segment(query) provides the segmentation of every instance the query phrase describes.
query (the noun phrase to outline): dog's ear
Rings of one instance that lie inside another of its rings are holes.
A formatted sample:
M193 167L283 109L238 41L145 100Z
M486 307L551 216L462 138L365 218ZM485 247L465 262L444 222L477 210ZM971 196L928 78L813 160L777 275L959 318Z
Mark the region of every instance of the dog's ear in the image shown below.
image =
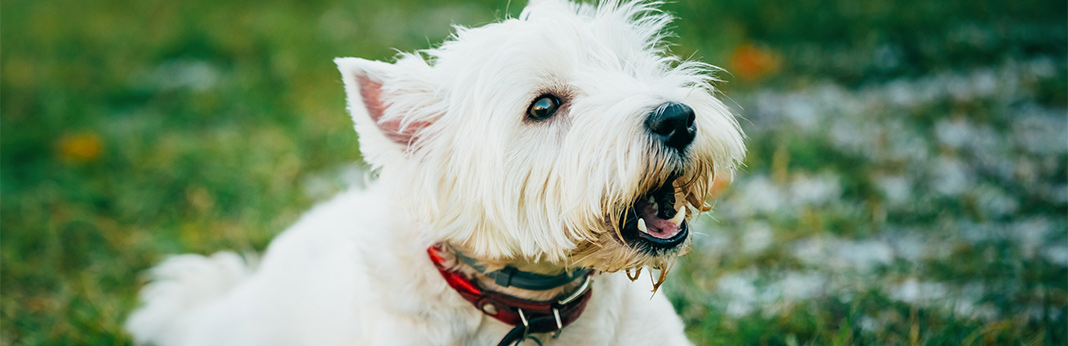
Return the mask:
M403 160L408 152L416 149L421 131L431 124L443 111L436 96L437 86L428 78L430 67L418 56L406 56L394 64L355 58L338 58L334 60L340 70L348 99L348 109L353 119L364 159L376 169L398 160Z

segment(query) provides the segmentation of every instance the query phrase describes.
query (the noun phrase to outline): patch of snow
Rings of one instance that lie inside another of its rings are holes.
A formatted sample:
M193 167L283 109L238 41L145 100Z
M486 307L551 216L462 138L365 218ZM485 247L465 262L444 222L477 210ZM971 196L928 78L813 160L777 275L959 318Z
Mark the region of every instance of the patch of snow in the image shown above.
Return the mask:
M903 283L889 287L887 293L893 299L908 303L916 303L937 301L947 298L947 292L946 285L942 283L932 282L922 282L912 276Z
M747 253L758 253L763 251L771 245L774 239L774 235L772 232L770 225L764 222L750 222L745 228L742 238L742 250Z
M881 176L874 178L875 185L876 185L890 203L894 205L901 205L911 200L913 195L912 191L913 187L911 182L904 176Z
M1050 262L1061 266L1068 267L1068 245L1064 244L1057 244L1046 247L1041 250L1041 256Z
M819 237L799 240L792 244L793 256L809 267L852 271L862 273L868 273L877 267L890 264L894 259L894 249L884 241L868 239L856 241L846 240L830 237Z
M1034 258L1039 247L1046 244L1047 238L1052 228L1049 220L1043 217L1032 217L1032 218L1012 224L1009 235L1020 248L1025 258Z
M727 301L726 312L728 315L736 318L747 315L754 311L754 306L758 301L758 293L754 282L756 278L755 272L749 271L725 274L717 280L717 292Z
M930 184L935 191L943 195L950 196L957 196L973 185L975 179L974 174L965 163L958 159L943 156L938 159L931 168L932 180Z
M773 212L778 211L785 206L785 194L782 188L773 183L767 175L758 175L740 181L733 190L729 202L724 203L724 211L735 217L747 217L762 212Z
M841 267L850 267L855 268L863 272L868 272L878 266L890 264L894 258L893 249L884 241L874 240L848 241L841 241L837 242L836 257L835 259Z
M790 271L779 281L775 283L782 291L782 297L788 301L801 301L811 299L822 296L829 281L827 275L819 272L800 272Z
M165 61L151 70L135 74L135 82L158 90L172 90L186 88L199 92L203 92L213 89L217 84L220 78L219 68L207 61L188 59L174 59Z
M825 205L839 200L842 193L842 188L838 176L830 173L825 173L817 176L799 175L792 180L789 188L792 199L795 205Z
M1036 154L1062 154L1068 151L1068 114L1057 112L1031 109L1024 112L1024 116L1018 118L1012 125L1012 137L1018 146L1028 152Z
M992 216L998 217L1013 214L1019 209L1019 204L1015 198L996 185L990 184L982 184L975 189L975 194L977 203L980 210Z

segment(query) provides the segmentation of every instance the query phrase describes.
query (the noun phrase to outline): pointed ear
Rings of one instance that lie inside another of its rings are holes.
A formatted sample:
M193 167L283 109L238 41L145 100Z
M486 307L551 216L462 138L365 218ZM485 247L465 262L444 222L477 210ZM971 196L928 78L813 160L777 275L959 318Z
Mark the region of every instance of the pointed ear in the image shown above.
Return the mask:
M338 58L334 60L341 73L347 96L348 109L353 119L364 159L376 169L398 160L403 160L408 152L415 149L421 131L431 124L441 113L440 103L435 95L436 88L428 77L430 67L419 57L407 56L395 64L352 58Z

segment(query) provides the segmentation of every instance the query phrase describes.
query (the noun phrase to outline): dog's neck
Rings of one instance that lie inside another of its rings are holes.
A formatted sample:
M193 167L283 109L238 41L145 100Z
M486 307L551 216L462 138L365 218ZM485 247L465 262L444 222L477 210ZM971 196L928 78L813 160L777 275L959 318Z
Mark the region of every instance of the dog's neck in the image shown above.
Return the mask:
M483 288L517 297L532 300L544 300L557 299L572 293L581 285L582 281L578 277L553 288L535 290L521 288L513 286L503 286L498 284L497 280L486 274L506 268L513 268L518 271L547 276L574 274L576 270L585 271L581 269L572 269L571 271L561 266L549 263L514 259L487 260L469 257L465 259L458 255L463 253L463 249L446 245L445 255L454 270L464 273Z

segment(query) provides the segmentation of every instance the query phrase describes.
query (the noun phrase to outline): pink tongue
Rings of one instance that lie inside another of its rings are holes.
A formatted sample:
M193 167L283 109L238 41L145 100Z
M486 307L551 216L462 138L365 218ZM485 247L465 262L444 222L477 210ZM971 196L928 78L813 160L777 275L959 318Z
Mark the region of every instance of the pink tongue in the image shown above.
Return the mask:
M652 204L645 204L637 206L638 216L644 220L647 228L648 234L653 237L660 239L668 239L678 234L681 230L679 226L668 220L662 219L657 216L657 211Z

